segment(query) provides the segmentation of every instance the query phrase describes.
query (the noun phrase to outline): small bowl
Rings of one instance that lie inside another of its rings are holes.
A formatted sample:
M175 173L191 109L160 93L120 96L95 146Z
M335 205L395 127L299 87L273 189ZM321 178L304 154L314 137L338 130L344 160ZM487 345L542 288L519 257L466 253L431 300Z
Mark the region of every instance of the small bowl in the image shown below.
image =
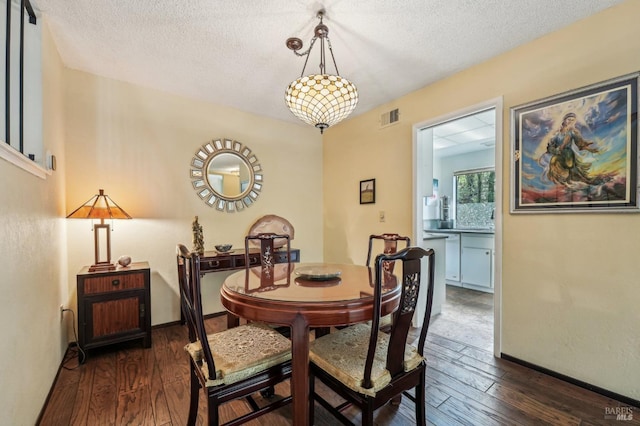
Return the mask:
M220 245L215 245L215 248L217 252L221 253L225 253L230 251L232 247L232 244L218 244Z

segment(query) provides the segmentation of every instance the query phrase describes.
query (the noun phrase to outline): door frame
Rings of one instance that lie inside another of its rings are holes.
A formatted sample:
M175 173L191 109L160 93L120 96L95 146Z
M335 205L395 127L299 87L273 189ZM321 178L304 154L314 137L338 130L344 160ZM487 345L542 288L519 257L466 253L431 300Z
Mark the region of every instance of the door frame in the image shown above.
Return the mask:
M432 181L424 178L421 171L428 167L433 168L433 137L424 131L436 126L488 109L495 109L495 173L496 177L495 220L494 299L494 356L499 357L501 352L502 286L502 216L504 203L503 183L504 179L503 160L503 124L504 114L502 97L498 97L434 118L414 124L412 129L413 141L412 157L413 161L413 235L414 241L423 241L423 197L432 195Z

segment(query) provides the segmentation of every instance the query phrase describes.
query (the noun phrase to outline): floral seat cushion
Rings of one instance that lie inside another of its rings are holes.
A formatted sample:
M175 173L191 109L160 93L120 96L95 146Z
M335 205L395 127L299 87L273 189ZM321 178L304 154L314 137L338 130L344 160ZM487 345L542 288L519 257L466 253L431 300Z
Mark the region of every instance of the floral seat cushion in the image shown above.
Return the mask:
M370 396L375 396L376 392L385 387L391 380L390 374L386 367L386 358L389 342L389 335L385 333L379 333L371 376L373 387L369 389L363 388L364 370L371 330L369 324L357 324L319 338L310 343L310 360L319 367L330 374L355 391ZM406 344L404 356L404 371L411 371L423 362L423 357L419 355L415 347Z
M281 363L291 359L291 342L279 333L266 325L258 323L251 323L220 332L211 334L207 336L216 368L215 380L207 380L207 386L215 386L234 383ZM207 364L203 359L202 344L197 341L186 345L185 349L196 362L202 361L201 369L206 378L210 376Z

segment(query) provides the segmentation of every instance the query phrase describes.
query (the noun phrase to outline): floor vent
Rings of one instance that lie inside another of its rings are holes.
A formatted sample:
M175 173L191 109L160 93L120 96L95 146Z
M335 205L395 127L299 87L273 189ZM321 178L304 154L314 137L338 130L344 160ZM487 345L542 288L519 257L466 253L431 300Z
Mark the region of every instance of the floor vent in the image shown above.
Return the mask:
M380 123L380 127L383 128L393 124L399 121L399 109L396 108L396 109L386 112L381 115Z

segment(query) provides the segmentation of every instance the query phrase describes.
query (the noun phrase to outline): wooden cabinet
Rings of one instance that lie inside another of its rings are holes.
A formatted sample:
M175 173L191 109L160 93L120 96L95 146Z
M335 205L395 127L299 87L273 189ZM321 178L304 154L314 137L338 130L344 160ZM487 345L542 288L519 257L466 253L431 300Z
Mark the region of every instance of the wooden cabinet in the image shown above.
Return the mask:
M492 280L494 236L467 234L463 234L461 238L461 281L464 287L470 288L483 291L493 292L493 280Z
M112 271L88 272L89 267L84 268L77 274L77 294L78 312L79 346L84 350L130 340L141 339L145 348L151 347L150 269L147 262L132 263L129 267L117 269Z

